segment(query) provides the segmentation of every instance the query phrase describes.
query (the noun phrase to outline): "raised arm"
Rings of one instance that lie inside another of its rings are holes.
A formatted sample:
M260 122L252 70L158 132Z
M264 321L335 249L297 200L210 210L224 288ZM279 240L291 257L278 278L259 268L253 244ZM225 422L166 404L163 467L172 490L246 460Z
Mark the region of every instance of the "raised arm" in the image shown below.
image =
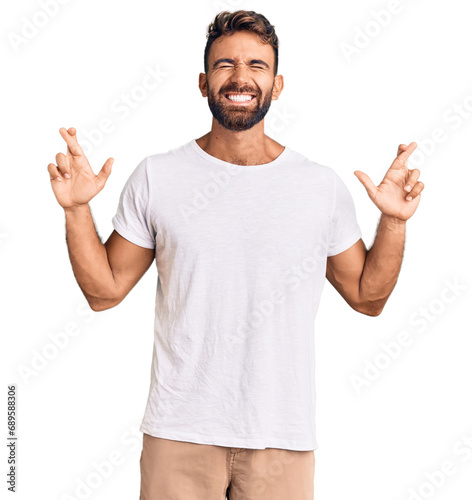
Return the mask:
M96 311L108 309L120 303L141 278L154 260L154 250L135 245L113 231L105 244L102 243L97 233L88 202L103 188L111 172L112 161L110 157L96 176L76 139L76 130L61 128L60 132L67 144L67 155L60 153L56 156L57 165L53 164L48 165L52 189L58 202L64 208L66 223L66 238L70 259L75 277L91 308Z
M365 188L370 198L381 211L381 215L375 239L371 248L367 250L362 239L340 254L328 257L326 277L330 282L352 308L359 312L372 316L376 316L381 313L397 281L403 257L406 221L413 215L420 201L420 194L424 187L423 183L418 181L420 173L419 169L408 170L407 160L416 147L416 143L412 143L408 146L400 145L397 156L379 186L375 186L367 174L359 171L354 172Z

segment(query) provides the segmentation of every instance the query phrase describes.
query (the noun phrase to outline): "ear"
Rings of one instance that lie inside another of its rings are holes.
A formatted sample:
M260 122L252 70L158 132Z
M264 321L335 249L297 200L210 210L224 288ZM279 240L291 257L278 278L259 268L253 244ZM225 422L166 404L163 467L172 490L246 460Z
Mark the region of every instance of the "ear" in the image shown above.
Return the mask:
M199 87L203 97L208 97L208 91L207 82L207 78L205 73L200 73L199 76Z
M272 100L277 100L281 93L283 89L284 85L283 76L281 75L276 75L274 79L274 85L272 95Z

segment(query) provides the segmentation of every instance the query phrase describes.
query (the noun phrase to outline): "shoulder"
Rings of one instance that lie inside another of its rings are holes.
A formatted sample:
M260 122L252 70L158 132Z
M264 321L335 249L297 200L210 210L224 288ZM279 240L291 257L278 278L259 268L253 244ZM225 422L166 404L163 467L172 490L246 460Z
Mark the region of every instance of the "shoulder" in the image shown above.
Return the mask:
M326 165L313 160L309 158L305 155L299 152L288 147L290 160L295 161L300 165L305 167L307 171L312 173L319 179L325 179L332 182L334 186L337 177L339 177L333 168Z
M150 168L157 166L161 164L167 164L172 162L181 160L184 156L188 155L191 148L191 141L176 147L171 148L166 151L155 153L148 156L145 159L148 166Z

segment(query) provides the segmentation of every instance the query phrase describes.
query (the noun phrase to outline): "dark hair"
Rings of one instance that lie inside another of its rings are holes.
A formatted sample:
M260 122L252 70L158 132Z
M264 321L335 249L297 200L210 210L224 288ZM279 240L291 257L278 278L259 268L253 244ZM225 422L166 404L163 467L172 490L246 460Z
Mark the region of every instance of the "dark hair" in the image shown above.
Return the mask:
M275 32L275 28L264 16L253 11L239 10L234 12L224 11L217 14L213 22L208 26L207 39L204 54L204 63L205 73L208 73L208 58L210 47L216 39L222 36L230 35L237 31L248 31L257 34L264 43L268 43L273 47L275 56L274 75L277 75L278 63L278 51L279 43L278 38Z

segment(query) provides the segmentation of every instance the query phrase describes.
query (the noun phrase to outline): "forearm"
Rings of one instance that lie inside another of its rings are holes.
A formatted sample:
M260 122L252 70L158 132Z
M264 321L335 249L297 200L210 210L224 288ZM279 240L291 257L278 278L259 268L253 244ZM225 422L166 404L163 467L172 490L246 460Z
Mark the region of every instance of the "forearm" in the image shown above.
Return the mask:
M405 237L406 222L386 216L382 214L379 223L376 236L372 247L368 250L364 267L359 284L359 294L363 302L367 303L374 312L380 313L392 291L397 281L403 257Z
M66 232L66 240L70 259L75 277L90 306L94 308L100 303L112 300L115 295L116 285L112 270L109 264L106 248L100 240L96 230L90 209L88 204L73 209L65 208Z

